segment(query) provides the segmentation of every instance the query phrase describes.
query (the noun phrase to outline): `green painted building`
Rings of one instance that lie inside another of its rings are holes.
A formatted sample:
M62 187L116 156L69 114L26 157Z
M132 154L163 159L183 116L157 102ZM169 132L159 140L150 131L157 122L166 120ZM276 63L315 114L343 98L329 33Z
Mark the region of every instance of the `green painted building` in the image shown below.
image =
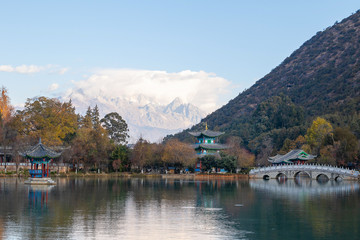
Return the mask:
M221 144L217 143L217 137L218 137L224 134L224 132L219 132L208 130L206 125L206 127L205 131L197 132L189 132L189 134L197 138L196 143L192 145L198 155L202 156L207 155L214 155L218 154L220 150L226 149L226 145Z

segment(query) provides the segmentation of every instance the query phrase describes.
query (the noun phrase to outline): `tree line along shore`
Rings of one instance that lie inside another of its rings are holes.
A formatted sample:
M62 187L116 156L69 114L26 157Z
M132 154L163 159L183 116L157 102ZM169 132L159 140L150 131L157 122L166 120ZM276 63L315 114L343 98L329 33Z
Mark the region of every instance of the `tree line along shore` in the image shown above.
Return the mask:
M61 157L53 160L53 164L66 164L71 167L66 170L78 173L84 173L99 172L103 173L122 172L162 174L167 173L193 173L195 165L199 160L191 144L186 143L173 139L158 143L151 143L141 137L135 144L129 145L127 142L129 129L124 119L116 112L108 113L101 119L98 106L89 107L85 115L77 114L71 100L67 102L45 97L36 97L27 100L22 110L15 111L11 105L6 88L2 86L0 100L0 145L2 149L1 166L0 171L4 174L11 174L10 165L14 163L16 174L26 169L20 165L26 162L20 154L36 144L40 138L42 143L58 152L62 152ZM230 147L221 153L221 157L207 156L201 159L203 172L210 172L224 169L231 174L237 171L248 171L247 168L253 166L254 156L249 151L234 144L230 143Z
M190 143L185 141L180 141L176 138L166 138L163 142L151 143L141 138L134 144L130 145L127 142L129 130L126 122L117 112L111 112L100 118L99 110L97 106L88 109L84 115L77 114L71 100L67 102L45 97L36 97L27 100L22 110L15 111L10 102L6 88L2 86L0 100L0 145L2 149L1 165L11 162L16 164L16 173L23 170L19 164L25 161L19 154L37 143L40 139L46 145L58 152L62 152L61 157L54 160L53 164L68 164L68 171L78 173L89 173L93 172L110 173L123 172L157 174L174 173L194 173L197 162L201 161L201 172L208 173L217 172L221 169L228 173L247 173L251 168L259 165L255 163L255 158L260 155L270 156L277 154L284 154L294 148L301 148L307 152L314 153L319 157L312 162L325 164L338 165L352 164L356 167L359 151L359 143L355 135L347 128L335 127L323 118L317 117L307 129L306 134L298 136L295 140L285 139L281 148L271 152L265 146L263 152L254 152L244 146L243 140L236 136L232 136L227 133L225 138L220 140L228 147L221 151L218 157L209 155L199 159ZM10 174L0 168L0 173ZM261 165L270 164L265 162Z

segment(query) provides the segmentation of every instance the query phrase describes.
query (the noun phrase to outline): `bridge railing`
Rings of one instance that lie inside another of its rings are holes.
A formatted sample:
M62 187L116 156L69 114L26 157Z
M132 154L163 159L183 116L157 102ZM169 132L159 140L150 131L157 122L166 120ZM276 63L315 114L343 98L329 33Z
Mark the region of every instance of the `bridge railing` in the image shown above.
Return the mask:
M282 171L286 170L301 171L319 171L332 173L344 175L354 177L359 177L359 171L349 169L340 167L327 165L313 164L287 164L285 165L275 165L267 167L263 167L252 169L249 174L252 175L259 173L269 172L274 171Z

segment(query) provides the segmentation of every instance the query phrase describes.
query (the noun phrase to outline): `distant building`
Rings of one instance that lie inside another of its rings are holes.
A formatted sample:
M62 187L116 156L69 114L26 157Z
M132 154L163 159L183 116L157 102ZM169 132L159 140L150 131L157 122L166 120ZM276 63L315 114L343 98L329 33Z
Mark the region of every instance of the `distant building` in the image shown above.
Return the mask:
M219 132L208 130L207 125L206 123L206 127L205 131L197 132L189 132L189 134L197 138L196 143L192 145L196 152L199 156L200 158L207 155L213 155L217 157L220 157L219 153L221 149L222 150L227 148L226 145L217 143L217 137L218 137L224 134L224 132ZM195 171L201 171L201 160L196 166Z
M0 159L1 165L3 162L7 162L11 161L12 157L12 147L10 146L3 147L5 146L0 146ZM6 154L6 159L5 157Z
M316 158L316 155L307 154L306 152L300 149L296 149L298 150L292 150L286 154L284 155L279 155L279 154L273 157L269 157L268 161L273 164L275 165L282 164L303 164L307 162L309 160Z

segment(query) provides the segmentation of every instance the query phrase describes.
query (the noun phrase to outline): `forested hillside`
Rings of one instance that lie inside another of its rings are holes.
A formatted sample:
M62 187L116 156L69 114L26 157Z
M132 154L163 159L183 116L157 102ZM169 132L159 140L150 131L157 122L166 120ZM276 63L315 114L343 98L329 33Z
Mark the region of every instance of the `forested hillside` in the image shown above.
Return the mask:
M297 147L304 147L322 157L322 161L337 161L343 163L356 162L359 157L360 119L359 113L360 109L360 11L323 31L319 32L295 51L278 66L248 89L240 94L226 105L204 118L201 123L191 128L192 131L204 128L205 121L211 129L227 132L220 141L226 142L230 136L238 137L239 143L257 155L257 164L265 164L268 156ZM318 115L331 124L332 130L322 139L321 145L317 148L310 144L309 128ZM192 141L186 130L174 136L168 136L167 139L175 137L185 141ZM356 145L353 149L348 149L349 141L355 141ZM353 153L344 157L349 151Z

